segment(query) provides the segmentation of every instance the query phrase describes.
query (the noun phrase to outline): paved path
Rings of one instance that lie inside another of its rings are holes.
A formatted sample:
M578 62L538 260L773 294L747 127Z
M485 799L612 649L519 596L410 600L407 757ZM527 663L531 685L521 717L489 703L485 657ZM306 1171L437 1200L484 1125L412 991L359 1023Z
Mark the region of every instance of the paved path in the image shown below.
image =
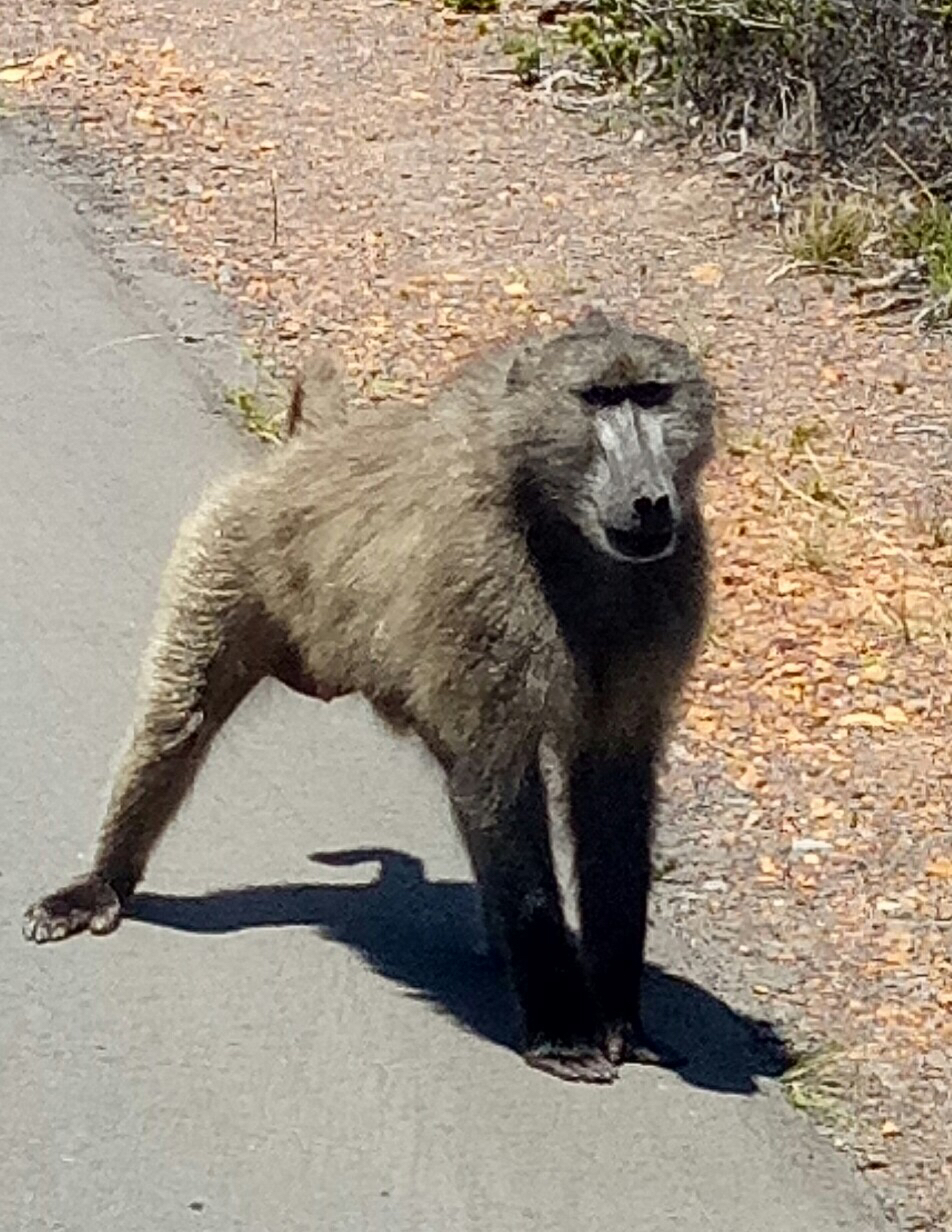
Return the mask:
M138 914L107 939L82 938L40 949L19 939L19 915L27 900L87 866L110 767L128 721L136 665L148 628L159 568L182 515L205 480L241 454L237 435L207 410L189 354L99 256L71 207L0 134L0 798L4 802L0 902L0 1221L3 1232L178 1232L182 1230L456 1232L621 1232L863 1232L881 1227L865 1189L774 1093L753 1093L765 1061L743 1024L720 1002L674 974L680 957L669 937L653 935L652 1014L658 1027L692 1056L685 1076L635 1068L611 1089L567 1087L528 1069L510 1051L512 1008L481 956L474 898L434 773L411 744L396 744L350 701L323 708L275 687L261 687L225 733L181 819L154 861Z

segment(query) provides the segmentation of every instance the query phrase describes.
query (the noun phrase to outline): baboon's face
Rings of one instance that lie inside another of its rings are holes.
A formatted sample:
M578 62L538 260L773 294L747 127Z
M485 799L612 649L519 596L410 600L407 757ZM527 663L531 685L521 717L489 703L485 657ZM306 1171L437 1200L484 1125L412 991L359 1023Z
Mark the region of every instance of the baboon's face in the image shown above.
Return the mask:
M713 442L713 396L696 365L684 347L668 340L633 333L597 313L539 350L522 379L545 408L540 416L547 445L538 451L543 489L597 550L620 561L646 563L670 556L677 544L679 525L693 498L698 475L711 454Z

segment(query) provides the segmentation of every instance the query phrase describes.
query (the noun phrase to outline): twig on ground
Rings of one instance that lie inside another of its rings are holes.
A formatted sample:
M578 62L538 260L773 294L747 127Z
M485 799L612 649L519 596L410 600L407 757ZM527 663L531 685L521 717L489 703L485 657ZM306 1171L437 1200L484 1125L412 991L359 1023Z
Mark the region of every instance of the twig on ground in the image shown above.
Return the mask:
M515 67L501 66L475 69L462 69L460 75L463 80L483 81L502 80L509 79L516 75Z
M921 303L921 296L909 293L902 293L890 297L885 300L854 309L854 316L865 319L887 315L902 308L910 309L915 307Z
M920 328L930 325L935 325L938 321L949 320L952 316L952 290L925 305L913 318L913 327Z
M858 281L851 287L850 292L852 296L857 297L870 293L895 289L900 286L908 277L921 277L921 269L916 261L899 263L886 274L879 277L873 277Z
M795 259L786 262L771 273L765 280L765 286L769 286L793 273L808 272L820 272L820 267L816 262L799 259Z
M896 162L898 166L906 172L926 197L930 204L934 207L936 203L936 198L933 191L930 187L904 158L887 142L883 140L882 149Z
M96 345L85 352L85 358L106 350L136 342L156 340L164 336L159 333L153 332L149 333L142 333L110 340Z
M561 68L552 71L540 79L539 86L548 93L554 94L557 86L562 87L565 83L571 87L578 87L596 92L600 89L598 80L594 76L569 68Z
M781 487L790 494L813 507L828 512L834 510L846 517L846 510L840 505L833 502L826 502L818 500L799 488L776 470L771 470L772 476Z

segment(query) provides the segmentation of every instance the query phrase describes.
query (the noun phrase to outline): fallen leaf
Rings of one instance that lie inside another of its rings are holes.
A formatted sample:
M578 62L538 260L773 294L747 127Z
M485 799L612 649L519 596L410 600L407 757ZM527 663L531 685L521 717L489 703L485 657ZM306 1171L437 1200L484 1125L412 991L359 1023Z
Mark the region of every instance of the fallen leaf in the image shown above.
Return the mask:
M702 263L691 268L688 275L701 286L719 287L723 281L724 271L720 266L714 263Z
M737 782L739 786L746 790L752 790L761 786L765 781L765 776L761 770L749 763L738 777Z
M160 121L151 107L146 105L138 108L133 112L133 119L138 123L148 127L163 127Z
M946 857L939 857L929 862L925 870L929 876L945 879L952 879L952 858Z
M74 62L73 58L67 48L60 46L38 56L32 62L31 68L34 73L42 73L49 69L60 65L71 66Z
M880 729L886 727L886 721L882 715L865 711L855 711L842 716L839 721L839 726L850 727L856 727L874 729Z

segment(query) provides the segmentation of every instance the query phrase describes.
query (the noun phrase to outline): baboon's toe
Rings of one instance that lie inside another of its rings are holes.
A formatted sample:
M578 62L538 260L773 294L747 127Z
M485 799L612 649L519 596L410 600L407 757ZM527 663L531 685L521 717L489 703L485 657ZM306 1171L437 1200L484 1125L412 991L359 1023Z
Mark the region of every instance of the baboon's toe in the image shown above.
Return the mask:
M668 1049L651 1044L641 1029L626 1025L612 1028L607 1033L605 1048L606 1054L615 1065L630 1063L676 1069L683 1064L684 1058Z
M567 1081L605 1084L613 1082L618 1076L617 1068L599 1048L586 1046L571 1046L539 1045L528 1050L525 1054L525 1060L532 1067Z
M60 940L86 929L95 934L106 934L118 926L121 910L121 902L114 889L97 875L91 874L74 883L45 897L27 909L24 916L23 933L25 938L40 944Z

